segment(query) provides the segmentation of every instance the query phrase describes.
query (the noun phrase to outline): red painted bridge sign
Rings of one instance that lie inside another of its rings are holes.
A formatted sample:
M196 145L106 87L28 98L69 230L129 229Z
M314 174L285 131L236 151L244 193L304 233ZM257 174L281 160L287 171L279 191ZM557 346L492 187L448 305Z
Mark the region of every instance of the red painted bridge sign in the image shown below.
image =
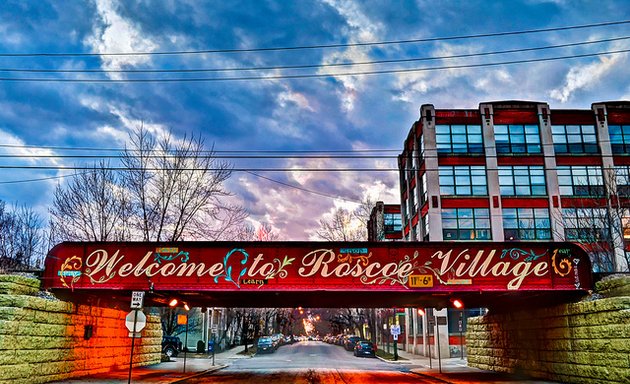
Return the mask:
M516 299L577 297L592 287L590 265L587 255L579 246L570 243L416 242L365 243L293 242L190 242L164 243L129 242L67 242L55 246L47 255L44 279L44 287L81 299L96 298L128 301L132 291L146 291L151 305L164 305L170 296L177 295L197 305L256 306L282 307L287 306L363 306L440 304L455 296L466 299L471 304L508 303Z

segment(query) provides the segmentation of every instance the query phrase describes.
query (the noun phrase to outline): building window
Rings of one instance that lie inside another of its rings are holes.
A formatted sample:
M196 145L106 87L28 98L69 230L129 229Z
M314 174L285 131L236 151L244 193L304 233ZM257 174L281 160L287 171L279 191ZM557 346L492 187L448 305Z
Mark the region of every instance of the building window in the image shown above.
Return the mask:
M624 209L621 215L622 228L624 241L626 242L630 241L630 210L626 209Z
M417 145L419 149L419 160L422 160L424 157L425 147L424 136L423 134L419 137L418 142L418 144Z
M575 240L587 242L592 242L605 241L609 239L609 222L606 209L602 208L562 208L565 230L565 236L566 240Z
M528 196L532 195L537 196L546 195L546 189L545 174L543 166L499 166L498 168L500 191L501 195L506 196Z
M485 208L456 208L454 209L442 209L442 216L443 236L444 240L487 240L491 239L490 224L490 218L489 209Z
M539 131L539 127L536 125L494 125L495 134L496 150L499 154L515 153L513 154L524 153L541 153L541 144Z
M604 196L604 189L601 166L558 166L557 171L560 194L564 196Z
M484 153L482 131L480 125L436 125L436 146L438 153Z
M402 231L402 222L400 214L396 213L384 213L384 233L398 233Z
M616 181L617 195L623 197L630 197L630 167L626 166L615 166L615 175Z
M487 195L487 183L485 166L439 166L439 177L440 191L441 195Z
M418 209L416 190L415 186L411 188L409 196L410 206L411 211L410 212L410 217L412 217L417 213Z
M609 130L610 138L612 152L616 154L625 154L630 153L630 125L608 125Z
M420 195L420 206L422 206L428 201L427 182L427 175L425 171L420 178L420 191L419 189Z
M423 241L429 241L430 236L429 229L429 215L427 214L424 216L422 216L421 221L422 226L423 230Z
M408 210L409 203L408 198L407 200L403 200L401 206L401 214L403 222L403 226L409 225L408 224L409 221Z
M551 230L549 212L547 208L504 208L502 212L504 232L504 238L507 240L546 240L551 239Z
M595 129L593 125L552 125L552 133L555 153L599 153Z

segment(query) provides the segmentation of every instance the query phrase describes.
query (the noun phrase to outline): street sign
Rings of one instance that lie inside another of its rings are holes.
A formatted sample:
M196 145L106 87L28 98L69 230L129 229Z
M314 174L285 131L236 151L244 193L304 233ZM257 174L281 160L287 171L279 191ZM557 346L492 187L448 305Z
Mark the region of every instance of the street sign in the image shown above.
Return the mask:
M434 286L433 280L433 276L431 275L410 275L409 278L409 287L416 288L430 288Z
M139 332L146 327L146 317L144 313L140 310L136 309L128 313L125 319L125 324L129 332ZM135 323L135 331L134 328L134 321Z
M400 325L392 324L390 330L391 334L395 336L400 335L401 331L400 330Z
M187 324L187 315L184 315L181 314L177 315L177 324L179 325L183 325Z
M400 336L398 334L394 334L393 336L393 340L396 341L398 340L398 336Z
M131 304L130 308L133 309L142 309L143 307L143 301L145 292L143 291L133 291L132 294L131 300Z

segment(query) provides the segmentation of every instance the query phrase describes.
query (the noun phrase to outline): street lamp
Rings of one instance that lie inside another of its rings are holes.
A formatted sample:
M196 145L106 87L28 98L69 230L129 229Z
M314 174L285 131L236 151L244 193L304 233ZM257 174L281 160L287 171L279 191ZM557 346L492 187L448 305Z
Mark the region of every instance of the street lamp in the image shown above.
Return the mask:
M186 324L185 339L184 354L183 373L187 372L186 371L186 362L188 346L187 341L189 322L189 312L190 308L187 303L184 303L184 308L186 311Z

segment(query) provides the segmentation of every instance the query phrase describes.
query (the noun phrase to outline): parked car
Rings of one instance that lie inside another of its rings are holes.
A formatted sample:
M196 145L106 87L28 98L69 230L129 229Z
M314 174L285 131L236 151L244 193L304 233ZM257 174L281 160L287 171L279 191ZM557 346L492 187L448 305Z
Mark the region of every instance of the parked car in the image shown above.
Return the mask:
M275 349L279 348L283 343L284 345L284 335L280 333L276 334L273 334L271 337L272 342Z
M344 348L349 351L353 351L356 343L358 341L361 339L359 336L348 336L345 340L344 344Z
M163 336L162 341L162 352L170 357L176 357L182 349L182 343L179 337L175 336Z
M376 352L377 348L375 344L374 344L370 341L364 340L360 340L356 342L354 350L354 356L360 357L361 356L368 356L375 357Z
M269 353L273 353L276 349L273 342L272 338L268 336L263 336L258 339L257 346L257 353L261 353L261 354L266 352Z

